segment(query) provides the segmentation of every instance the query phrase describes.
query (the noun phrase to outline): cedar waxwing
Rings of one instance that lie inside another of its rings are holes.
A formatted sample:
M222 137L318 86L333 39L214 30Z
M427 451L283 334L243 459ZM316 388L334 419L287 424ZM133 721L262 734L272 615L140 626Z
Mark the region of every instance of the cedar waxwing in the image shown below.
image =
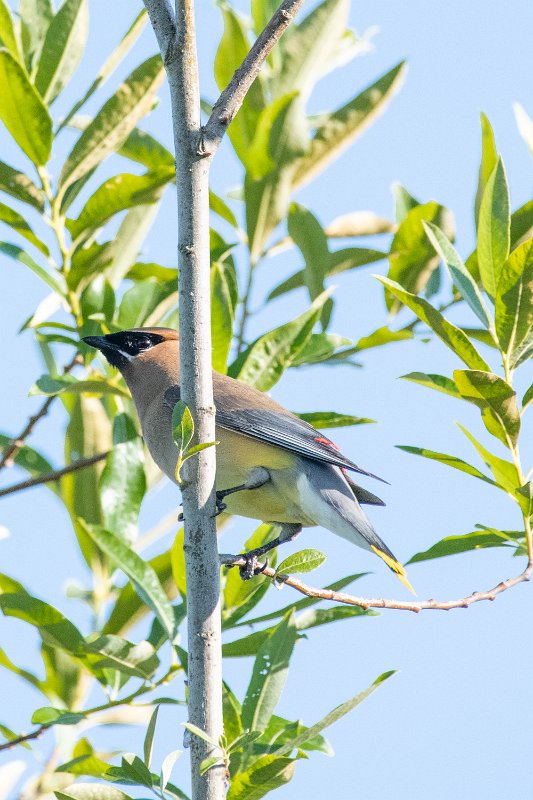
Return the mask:
M213 372L214 399L216 410L216 473L217 509L281 525L281 534L270 546L293 539L303 527L320 525L353 543L380 556L412 592L404 569L378 535L360 507L360 503L384 505L379 498L356 484L347 476L346 469L373 477L344 456L330 440L262 392L220 373ZM170 479L175 481L177 449L172 436L172 410L180 397L179 336L175 330L163 328L139 328L106 335L84 337L85 342L101 351L109 363L120 370L131 392L140 420L145 441L155 462ZM266 545L249 553L250 562L242 573L245 578L254 574L258 556L271 549Z

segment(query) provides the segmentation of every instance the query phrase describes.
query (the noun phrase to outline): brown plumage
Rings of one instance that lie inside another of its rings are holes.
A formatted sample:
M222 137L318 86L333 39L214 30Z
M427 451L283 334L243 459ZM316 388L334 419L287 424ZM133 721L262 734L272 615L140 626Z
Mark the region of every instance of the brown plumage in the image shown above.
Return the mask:
M369 475L341 453L331 441L266 395L225 375L213 371L213 384L216 413L217 464L216 489L221 495L235 487L246 487L224 496L224 503L230 513L285 525L289 539L303 526L321 525L362 547L376 552L410 589L403 568L377 534L360 508L359 502L382 504L381 500L352 481L345 473L347 469ZM140 328L99 337L86 337L84 341L102 351L109 362L120 369L130 390L138 412L145 441L156 463L170 479L174 480L177 450L172 438L172 409L179 397L179 337L175 330L163 328Z

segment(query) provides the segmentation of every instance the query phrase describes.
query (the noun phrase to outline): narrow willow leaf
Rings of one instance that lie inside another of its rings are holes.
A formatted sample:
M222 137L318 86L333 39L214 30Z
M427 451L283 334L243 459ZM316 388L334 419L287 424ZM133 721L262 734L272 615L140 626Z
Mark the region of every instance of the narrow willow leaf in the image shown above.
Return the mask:
M41 212L44 210L44 195L42 191L38 189L28 176L0 160L0 190L23 202L28 203Z
M9 225L15 231L38 249L46 256L49 256L49 251L47 246L37 237L32 229L23 216L0 201L0 222Z
M67 290L63 276L58 271L49 272L34 261L23 249L16 245L4 242L0 242L0 252L29 268L33 272L51 288L62 297L66 296Z
M175 290L175 286L162 285L158 280L148 279L136 283L124 293L118 312L116 323L120 328L124 329L146 325L149 317L160 304L164 300Z
M82 234L88 235L114 215L133 206L143 206L158 201L161 197L163 187L174 180L175 172L174 167L164 167L155 172L151 172L140 176L128 174L122 174L116 175L104 182L89 199L77 219L68 219L66 225L74 240Z
M165 791L170 779L174 765L177 760L182 754L182 750L174 750L167 754L163 760L161 768L160 784L160 788L163 793ZM188 800L187 796L183 793L179 792L177 795L179 798L183 798L183 800ZM172 794L176 796L175 792Z
M503 162L499 159L487 183L480 208L478 230L477 256L482 283L489 296L495 298L502 268L509 254L510 242L510 225L509 192Z
M357 352L392 343L402 341L413 338L413 333L409 330L392 331L386 326L377 329L369 335L362 337L357 342L355 348Z
M203 760L200 765L199 769L200 775L204 775L208 770L215 766L220 766L224 764L223 758L220 756L212 756Z
M239 772L232 777L229 790L226 796L228 800L260 800L268 793L284 785L292 779L296 763L296 759L285 757L280 758L272 755L265 755L256 760L243 772Z
M413 372L399 377L405 380L408 380L439 391L460 399L461 395L452 379L436 374L429 374L418 372Z
M406 69L403 61L360 94L328 116L325 122L319 126L312 140L309 152L299 160L293 183L294 188L310 180L325 169L327 165L341 154L374 120L385 108L389 101L402 85Z
M400 284L404 290L417 294L425 290L426 294L430 294L430 282L438 267L439 258L428 240L423 226L426 221L438 224L450 239L454 237L454 224L453 217L447 209L433 201L424 204L418 204L407 212L392 240L389 257L389 267L388 278ZM401 302L385 292L387 307L394 315L401 309Z
M497 483L497 486L516 498L516 490L521 481L516 466L512 462L500 458L489 451L465 428L457 422L459 428L472 444L481 458L491 471Z
M14 463L19 467L34 476L51 472L54 468L50 462L40 453L36 450L25 444L14 456ZM12 437L7 436L6 434L0 433L0 447L5 448L13 441ZM47 484L53 491L57 491L55 483Z
M24 69L16 59L6 50L0 48L0 84L3 88L0 94L0 118L20 148L36 166L45 165L50 156L52 141L52 121L37 91L30 82Z
M479 289L466 268L457 252L444 233L435 224L423 222L424 228L437 253L444 263L454 284L463 298L488 330L492 329L492 324L488 310Z
M194 735L201 739L207 743L218 749L218 743L212 738L204 731L200 728L194 724L189 722L184 722L186 723L182 723L185 728Z
M60 790L53 791L58 800L131 800L131 798L119 789L101 784L79 783Z
M141 437L137 435L134 424L126 414L120 414L115 417L113 427L113 447L108 455L99 482L100 495L104 526L129 545L138 537L138 517L141 505L147 486L144 465L144 450Z
M48 604L24 592L0 594L0 608L5 616L16 617L37 628L44 642L54 647L58 647L74 655L80 654L83 650L85 645L83 637L74 624L67 619L57 610Z
M295 749L299 748L302 742L320 733L327 728L350 712L374 692L378 687L382 683L396 673L393 671L389 671L378 677L370 687L356 695L327 714L322 720L307 728L305 732L280 748L274 752L278 757L290 754Z
M296 203L292 203L289 210L288 223L288 232L295 244L301 252L305 263L303 278L312 301L324 290L324 280L330 256L327 238L317 218L304 207Z
M530 518L533 514L533 481L528 481L522 486L517 489L517 493L520 497L525 499L525 503L521 502L521 506L525 514Z
M228 274L224 265L216 261L211 264L210 278L211 284L211 328L212 350L212 365L215 370L222 373L226 373L228 356L230 351L233 330L234 312L234 306L232 298L232 291L228 281Z
M485 114L481 113L480 118L481 126L482 150L477 189L474 207L476 226L479 220L479 213L482 200L485 189L492 173L497 164L498 156L494 134L489 121Z
M43 707L35 711L32 716L32 723L40 725L76 725L84 719L84 714L51 707Z
M480 531L476 531L466 534L446 537L425 551L417 553L410 558L407 564L415 563L432 559L439 558L484 548L499 547L504 547L508 546L509 538L517 538L519 532L513 531L498 532L491 529Z
M149 133L136 127L128 136L118 151L119 155L141 164L151 171L156 171L163 167L175 168L175 160L173 155L165 146Z
M150 58L134 70L117 91L104 105L80 136L64 164L60 178L60 189L62 193L76 181L85 175L119 147L135 127L140 119L150 111L156 93L164 78L164 69L159 55Z
M383 283L390 292L409 308L437 334L448 347L472 369L490 371L489 367L463 332L443 317L429 302L406 291L396 283L382 276L376 276L379 281Z
M51 0L20 0L19 7L19 16L24 25L23 30L26 32L28 41L22 36L24 48L28 65L33 67L33 63L36 55L40 52L49 26L54 16L54 11L52 5Z
M43 689L43 682L39 680L36 675L14 664L4 651L0 647L0 666L8 670L39 690Z
M514 212L511 216L511 229L510 234L511 246L511 250L515 249L521 243L533 235L533 200L530 200Z
M454 380L462 397L480 408L483 421L488 431L500 440L507 447L512 449L516 444L520 429L520 417L517 403L516 394L512 387L501 378L493 373L474 370L455 370L454 375Z
M392 185L392 191L394 202L396 223L400 224L405 219L410 210L421 204L420 201L410 194L408 190L398 182L394 182Z
M242 709L242 720L244 727L253 730L263 730L267 725L281 694L287 677L289 663L296 640L297 633L293 613L289 612L259 649Z
M525 409L533 400L533 384L532 384L525 393L522 399L522 410L526 410Z
M513 108L515 115L516 122L519 132L533 156L533 121L520 103L514 103Z
M56 771L60 773L69 773L75 775L81 775L102 778L109 768L109 764L97 756L89 741L84 737L76 743L72 751L73 758L69 761L57 767Z
M258 339L233 363L228 371L230 375L263 391L267 391L277 382L307 341L320 315L323 306L329 296L329 292L325 292L317 298L310 308L295 320L279 327L265 334Z
M0 42L10 53L16 60L20 61L21 59L16 36L14 22L9 7L5 1L6 0L0 0Z
M40 56L35 82L35 86L48 105L53 102L70 80L76 69L83 54L88 30L88 6L86 0L65 0L53 18L48 28Z
M356 211L337 217L325 228L325 232L328 237L354 237L375 235L394 232L396 227L393 222L374 213L369 211Z
M103 635L87 642L85 649L91 669L95 670L112 669L133 677L137 677L147 680L151 678L159 666L159 660L152 645L145 641L135 645L119 637L112 635Z
M476 468L456 456L445 454L418 447L396 445L397 448L406 452L424 457L446 465L480 479L492 485L496 485L494 481L485 475Z
M147 729L143 745L144 760L149 770L151 765L156 724L160 706L158 704L154 710L150 719Z
M512 252L502 268L496 292L495 315L497 336L504 352L512 355L521 345L533 326L533 238L521 244Z
M112 52L100 69L96 77L85 94L73 107L62 121L59 130L66 126L91 97L107 80L123 60L141 33L147 21L146 12L144 8L138 15L124 36L119 44Z
M129 393L122 387L111 383L105 379L97 379L77 380L74 376L68 375L57 377L53 377L49 375L44 375L36 381L34 385L30 390L30 396L41 395L53 396L65 393L102 395L116 395L125 398L130 398Z
M288 575L292 573L298 574L311 572L321 566L328 557L321 552L313 549L304 549L286 558L276 569L276 576L284 575Z
M194 435L194 422L190 411L188 407L182 400L178 400L173 408L172 417L172 434L174 442L177 448L177 459L175 471L176 481L180 484L180 471L183 463L185 454Z
M216 214L235 228L239 227L237 219L229 207L223 199L210 190L209 193L209 203L211 211Z
M174 615L169 601L153 568L112 533L96 526L84 525L85 530L97 545L127 576L133 583L145 604L153 610L170 640L174 640L175 630Z
M375 420L353 416L352 415L325 411L327 412L317 412L297 413L296 415L301 419L307 422L317 429L344 427L365 424L374 423Z

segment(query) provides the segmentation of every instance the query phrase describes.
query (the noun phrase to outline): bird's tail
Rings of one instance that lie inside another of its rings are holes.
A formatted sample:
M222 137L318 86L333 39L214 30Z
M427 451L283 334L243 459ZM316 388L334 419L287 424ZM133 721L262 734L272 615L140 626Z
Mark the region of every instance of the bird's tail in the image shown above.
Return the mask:
M411 593L416 596L416 592L414 590L407 577L407 574L404 568L395 558L389 550L385 551L374 545L371 545L371 549L379 556L396 575Z

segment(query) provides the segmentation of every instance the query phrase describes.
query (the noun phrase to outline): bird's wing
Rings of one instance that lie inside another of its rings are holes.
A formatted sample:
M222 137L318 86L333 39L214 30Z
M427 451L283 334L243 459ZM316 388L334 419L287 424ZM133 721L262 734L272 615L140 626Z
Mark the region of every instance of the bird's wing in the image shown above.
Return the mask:
M221 427L291 451L307 458L357 472L384 482L381 478L361 468L342 454L337 446L311 425L286 411L280 405L272 403L272 407L253 408L247 407L233 407L224 399L215 397L216 407L216 424ZM169 387L165 393L165 403L173 408L179 397L179 386Z

